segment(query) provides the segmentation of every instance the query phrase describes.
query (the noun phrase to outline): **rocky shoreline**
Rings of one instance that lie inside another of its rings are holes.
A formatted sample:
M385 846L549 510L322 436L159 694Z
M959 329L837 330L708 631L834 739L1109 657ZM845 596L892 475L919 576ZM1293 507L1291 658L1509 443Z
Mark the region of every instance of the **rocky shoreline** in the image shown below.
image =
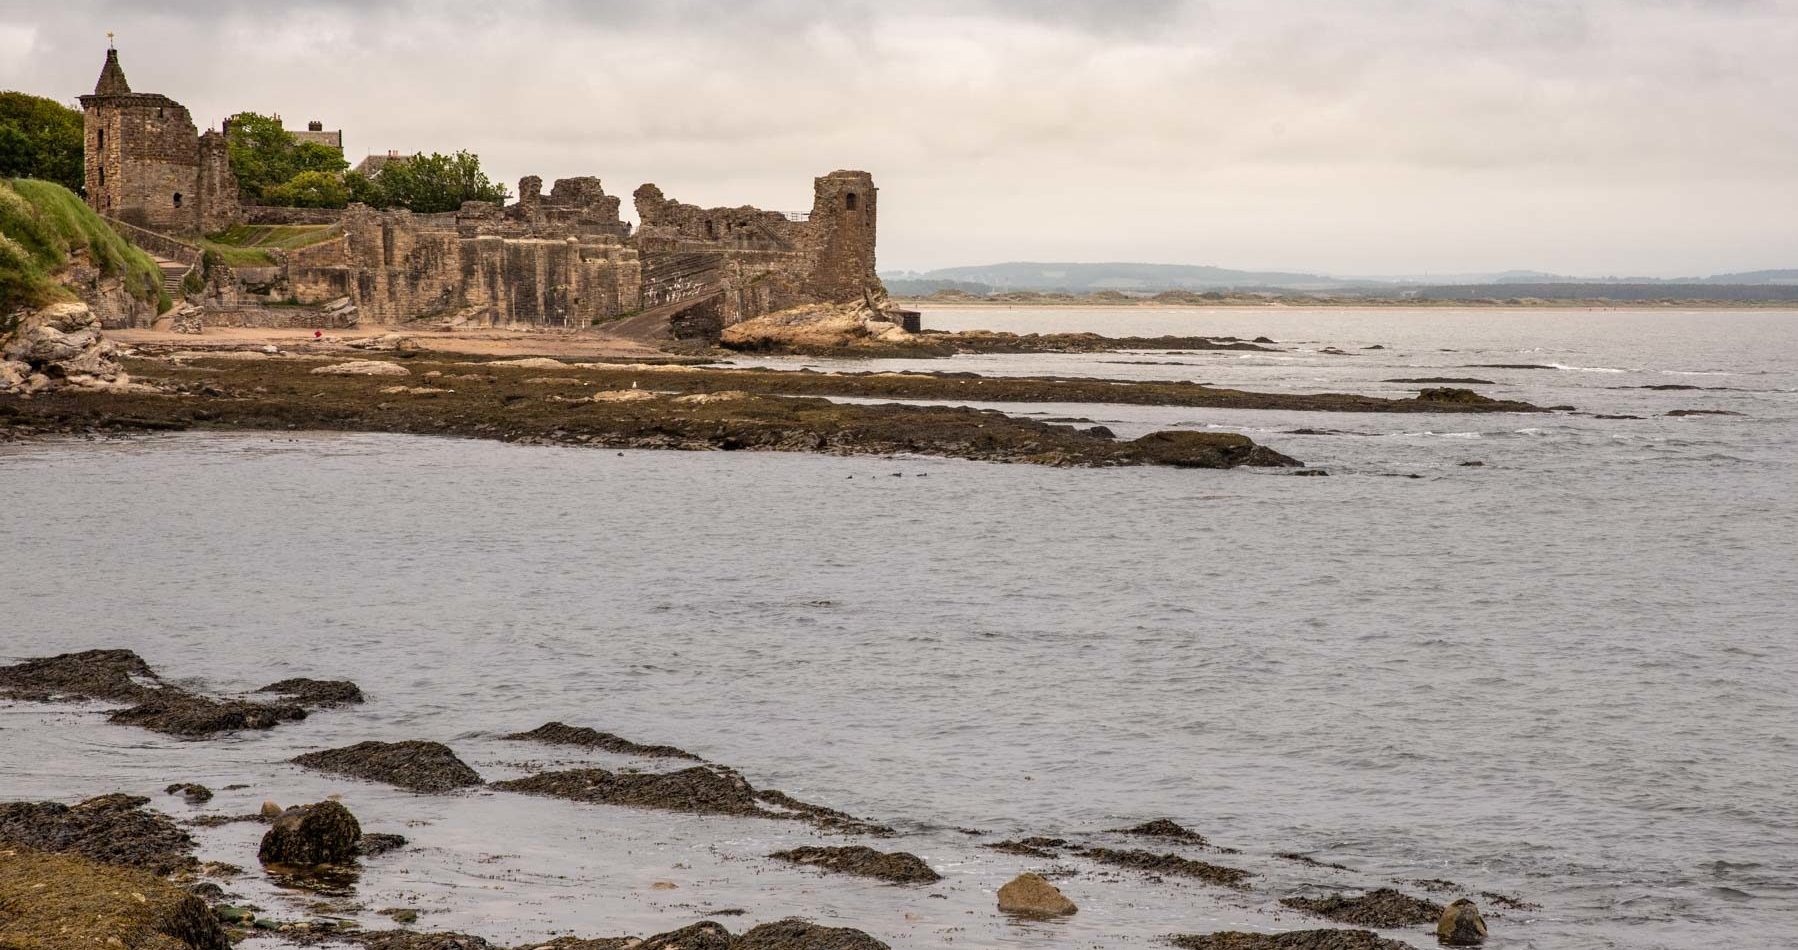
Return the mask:
M0 802L0 908L25 910L0 919L0 945L53 949L107 945L150 950L221 950L258 934L275 934L290 944L336 944L383 950L494 950L483 936L416 928L418 912L401 907L375 911L355 901L358 867L365 861L402 861L410 842L400 835L365 831L352 811L334 798L284 809L270 801L256 815L201 814L182 825L151 806L148 797L114 793L69 805L56 802ZM1082 901L1115 879L1097 869L1114 868L1156 880L1169 877L1361 928L1435 933L1444 946L1472 946L1484 941L1487 926L1468 897L1445 906L1385 886L1269 894L1254 863L1263 857L1217 844L1169 819L1158 818L1120 829L1073 831L969 846L1016 857L1023 873L997 892L999 914L1023 920L1078 913L1078 904L1048 878L1072 883ZM520 780L487 783L447 746L429 741L371 742L301 755L297 764L356 779L391 784L428 796L458 796L477 786L504 793L553 794L591 807L718 814L751 819L800 819L836 835L900 839L912 835L771 790L757 790L728 766L680 764L657 772L552 771ZM881 950L890 946L880 935L789 917L734 932L710 918L653 937L568 937L519 945L569 950L710 948L717 950ZM94 650L0 666L0 698L23 702L134 701L134 689L168 689L161 675L129 650ZM825 890L839 877L865 877L897 889L965 887L963 882L912 852L851 844L792 848L764 855L763 860L813 869ZM247 905L234 890L252 871L196 859L193 830L240 822L266 824L256 850L241 857L297 896L295 906L272 911ZM1230 932L1168 936L1176 946L1257 950L1390 950L1411 946L1364 929L1309 929L1275 933ZM645 745L591 728L552 722L522 733L495 733L496 738L589 748L647 750L644 760L698 758L669 746ZM286 680L278 695L361 696L347 680ZM167 790L203 810L212 796L203 786L178 782ZM1519 899L1489 893L1482 898L1512 910L1530 907ZM366 928L357 920L371 912L401 926ZM1236 855L1227 867L1193 856L1200 851ZM1450 882L1432 881L1428 890L1466 891ZM1084 877L1068 861L1096 869ZM990 838L988 833L966 828L970 838Z

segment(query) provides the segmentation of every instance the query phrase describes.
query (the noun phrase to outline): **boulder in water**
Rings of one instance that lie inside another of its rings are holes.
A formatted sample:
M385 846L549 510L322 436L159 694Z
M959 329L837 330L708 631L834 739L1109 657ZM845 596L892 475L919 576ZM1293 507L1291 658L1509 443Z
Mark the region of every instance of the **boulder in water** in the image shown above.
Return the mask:
M1488 934L1487 927L1474 902L1464 897L1454 901L1444 909L1438 921L1436 930L1438 942L1445 946L1478 946L1484 943Z
M678 930L650 937L636 946L635 950L731 950L733 943L732 935L723 926L711 921L703 921Z
M328 800L316 804L290 807L277 818L261 840L258 856L261 863L309 866L348 863L358 855L357 845L362 835L360 825L351 812L339 802Z
M1047 917L1071 915L1077 912L1076 905L1047 880L1038 874L1028 872L1018 876L998 890L998 907L1001 912L1022 916Z

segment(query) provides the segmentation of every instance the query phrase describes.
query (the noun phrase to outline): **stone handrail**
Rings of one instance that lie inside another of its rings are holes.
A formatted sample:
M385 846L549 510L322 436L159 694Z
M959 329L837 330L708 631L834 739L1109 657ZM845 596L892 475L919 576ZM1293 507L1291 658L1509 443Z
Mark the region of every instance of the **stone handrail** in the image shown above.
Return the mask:
M106 216L100 215L104 221L129 242L153 255L186 264L191 268L201 265L203 253L199 247L158 232L153 231Z

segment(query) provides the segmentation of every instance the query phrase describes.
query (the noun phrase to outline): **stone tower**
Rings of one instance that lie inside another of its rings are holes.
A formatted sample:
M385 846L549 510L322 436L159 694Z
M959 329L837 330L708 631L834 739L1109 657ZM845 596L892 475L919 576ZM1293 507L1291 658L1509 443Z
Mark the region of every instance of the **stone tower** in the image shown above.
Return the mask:
M807 293L823 300L850 301L862 299L867 293L882 297L884 290L875 271L875 258L878 190L868 172L839 170L815 179L813 208L810 217L812 265L806 288Z
M85 180L87 201L97 212L152 230L182 234L221 230L238 218L236 181L230 171L222 137L210 132L205 147L186 107L163 95L132 92L115 49L109 49L93 94L80 97L84 113L85 145Z

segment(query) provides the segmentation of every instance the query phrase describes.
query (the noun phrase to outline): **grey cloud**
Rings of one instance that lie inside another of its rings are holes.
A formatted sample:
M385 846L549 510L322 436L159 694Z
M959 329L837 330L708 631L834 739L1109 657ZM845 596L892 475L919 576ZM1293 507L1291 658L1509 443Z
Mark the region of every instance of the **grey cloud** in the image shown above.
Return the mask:
M1798 259L1798 139L1797 0L1317 0L1301 3L1158 0L841 0L425 2L306 0L276 5L165 0L155 10L114 0L64 7L0 0L0 84L68 99L92 87L106 30L116 30L133 84L177 96L206 123L245 107L344 127L352 150L472 148L501 177L598 173L619 193L649 179L690 200L802 205L810 175L845 165L872 169L884 186L883 259L893 266L923 266L994 257L1111 257L1384 272L1522 266L1581 271L1680 272L1786 265Z

